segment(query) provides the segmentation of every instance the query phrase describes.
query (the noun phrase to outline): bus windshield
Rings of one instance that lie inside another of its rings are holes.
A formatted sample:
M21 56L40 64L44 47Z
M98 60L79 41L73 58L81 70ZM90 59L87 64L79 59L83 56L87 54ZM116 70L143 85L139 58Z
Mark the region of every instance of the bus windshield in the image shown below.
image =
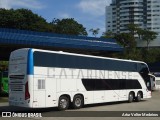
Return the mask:
M139 67L139 72L141 76L144 80L148 90L151 90L151 82L149 72L148 66L142 63L141 63Z

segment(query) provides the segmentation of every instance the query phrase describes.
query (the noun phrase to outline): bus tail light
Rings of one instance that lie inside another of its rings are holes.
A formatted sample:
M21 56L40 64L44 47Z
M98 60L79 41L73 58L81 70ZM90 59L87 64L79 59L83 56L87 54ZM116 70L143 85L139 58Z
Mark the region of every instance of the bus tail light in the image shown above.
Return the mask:
M29 99L30 97L30 95L28 85L28 80L25 85L25 100Z

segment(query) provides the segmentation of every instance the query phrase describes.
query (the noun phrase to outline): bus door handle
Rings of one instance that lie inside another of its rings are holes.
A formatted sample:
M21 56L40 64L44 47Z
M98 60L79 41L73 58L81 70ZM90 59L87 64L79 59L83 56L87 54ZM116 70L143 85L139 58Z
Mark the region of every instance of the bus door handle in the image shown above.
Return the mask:
M48 97L51 97L49 94Z

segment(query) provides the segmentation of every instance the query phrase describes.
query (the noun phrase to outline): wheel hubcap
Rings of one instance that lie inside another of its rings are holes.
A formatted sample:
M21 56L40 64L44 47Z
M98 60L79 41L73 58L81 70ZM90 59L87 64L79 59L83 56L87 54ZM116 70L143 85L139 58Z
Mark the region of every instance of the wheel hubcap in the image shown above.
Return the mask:
M60 104L60 105L62 108L66 108L67 106L67 100L65 99L61 99Z
M81 106L81 99L80 98L76 98L75 103L75 104L77 107Z
M133 99L133 95L130 94L130 100L132 100Z
M141 99L141 95L139 93L138 95L139 101Z

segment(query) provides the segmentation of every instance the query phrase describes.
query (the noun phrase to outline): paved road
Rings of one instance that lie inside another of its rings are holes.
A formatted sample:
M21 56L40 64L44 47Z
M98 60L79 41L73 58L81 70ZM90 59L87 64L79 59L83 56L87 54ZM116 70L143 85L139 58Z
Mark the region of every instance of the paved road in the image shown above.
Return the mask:
M137 111L160 111L160 91L155 91L157 92L153 92L152 97L151 99L144 100L140 102L135 102L131 103L123 102L109 103L103 104L89 105L84 107L84 108L76 110L71 109L67 110L68 115L73 114L78 114L79 116L83 116L83 117L84 120L97 120L101 119L118 120L136 120L138 119L136 117L97 117L84 117L84 111L91 112L89 111L94 111L90 114L94 116L97 114L97 115L101 112L100 111ZM27 120L37 119L42 120L76 120L81 120L82 118L82 117L53 117L53 116L57 115L61 114L62 116L65 114L65 116L66 116L66 112L64 113L62 112L57 111L57 109L56 108L42 109L28 109L17 107L12 107L8 106L8 103L0 103L0 112L4 111L21 112L29 113L30 112L38 112L42 113L43 116L52 116L52 117L32 118L18 118L18 120L22 120L20 119ZM146 118L145 116L145 119L150 120L156 120L160 119L160 116L159 118L155 117L150 117ZM115 112L106 112L106 114L118 114ZM144 120L144 117L140 117L138 118L140 120ZM8 118L0 118L2 120L8 120ZM9 119L16 120L17 120L17 118L11 118ZM99 112L95 112L98 111L99 111Z

